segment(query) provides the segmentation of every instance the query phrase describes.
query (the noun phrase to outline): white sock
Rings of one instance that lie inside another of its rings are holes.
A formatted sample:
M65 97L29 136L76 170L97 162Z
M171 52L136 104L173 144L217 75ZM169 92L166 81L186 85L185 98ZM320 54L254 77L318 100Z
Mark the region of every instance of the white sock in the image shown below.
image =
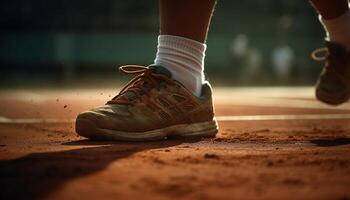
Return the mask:
M204 80L204 61L206 46L207 45L194 40L182 37L170 35L160 35L158 38L158 49L156 57L154 62L156 65L160 65L168 69L172 74L172 78L180 82L190 91L196 96L200 96L202 87Z
M327 33L327 37L326 40L333 41L339 43L343 45L347 48L350 49L350 11L349 11L344 14L336 18L328 20L323 19L320 15L320 20L324 27Z

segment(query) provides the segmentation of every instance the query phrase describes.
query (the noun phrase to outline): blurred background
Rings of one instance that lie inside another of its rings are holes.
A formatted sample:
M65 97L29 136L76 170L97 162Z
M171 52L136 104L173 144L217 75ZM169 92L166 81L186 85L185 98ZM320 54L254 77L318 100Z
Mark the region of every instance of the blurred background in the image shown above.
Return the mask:
M158 31L158 2L154 0L141 1L137 0L120 1L114 0L70 0L3 0L0 4L0 71L1 77L0 82L1 88L42 87L103 87L107 86L111 87L128 78L116 72L116 66L124 64L138 64L147 65L153 62L156 50ZM236 86L242 86L313 85L321 69L321 65L311 60L309 55L313 49L323 46L324 33L315 13L308 1L282 0L227 1L219 1L212 22L207 43L206 72L208 79L212 81L213 85Z

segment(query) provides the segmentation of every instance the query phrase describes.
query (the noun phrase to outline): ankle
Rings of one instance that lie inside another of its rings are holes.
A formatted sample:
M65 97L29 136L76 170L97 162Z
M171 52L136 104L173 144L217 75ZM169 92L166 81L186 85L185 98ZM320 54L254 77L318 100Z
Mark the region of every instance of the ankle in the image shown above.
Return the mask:
M190 91L196 96L200 96L201 92L202 85L204 81L204 59L205 55L206 45L197 41L182 37L169 35L160 35L158 38L158 49L155 61L154 60L155 64L160 65L168 69L172 74L172 78L180 82Z

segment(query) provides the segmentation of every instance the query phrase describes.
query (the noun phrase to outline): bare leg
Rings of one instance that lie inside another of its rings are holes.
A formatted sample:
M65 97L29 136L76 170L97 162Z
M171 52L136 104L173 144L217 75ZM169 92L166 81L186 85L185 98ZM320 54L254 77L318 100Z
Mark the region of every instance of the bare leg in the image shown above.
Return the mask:
M159 0L160 12L160 35L172 35L179 36L195 40L199 42L204 43L205 42L213 10L217 0Z
M326 32L326 40L328 41L335 42L342 45L348 49L350 49L350 13L349 9L348 0L311 0L311 2L315 8L319 13L320 17L319 18Z
M336 18L344 14L349 10L348 1L349 0L311 0L312 4L322 17L323 19L327 20L331 19Z

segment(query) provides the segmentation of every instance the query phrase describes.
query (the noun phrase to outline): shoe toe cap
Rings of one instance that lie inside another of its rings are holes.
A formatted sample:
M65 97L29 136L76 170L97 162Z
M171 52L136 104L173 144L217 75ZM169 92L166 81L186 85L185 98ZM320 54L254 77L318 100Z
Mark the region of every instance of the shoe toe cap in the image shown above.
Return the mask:
M92 137L96 136L97 131L96 130L98 121L98 117L97 113L91 111L87 111L79 114L76 119L75 126L76 133L81 136L89 138L94 138Z

